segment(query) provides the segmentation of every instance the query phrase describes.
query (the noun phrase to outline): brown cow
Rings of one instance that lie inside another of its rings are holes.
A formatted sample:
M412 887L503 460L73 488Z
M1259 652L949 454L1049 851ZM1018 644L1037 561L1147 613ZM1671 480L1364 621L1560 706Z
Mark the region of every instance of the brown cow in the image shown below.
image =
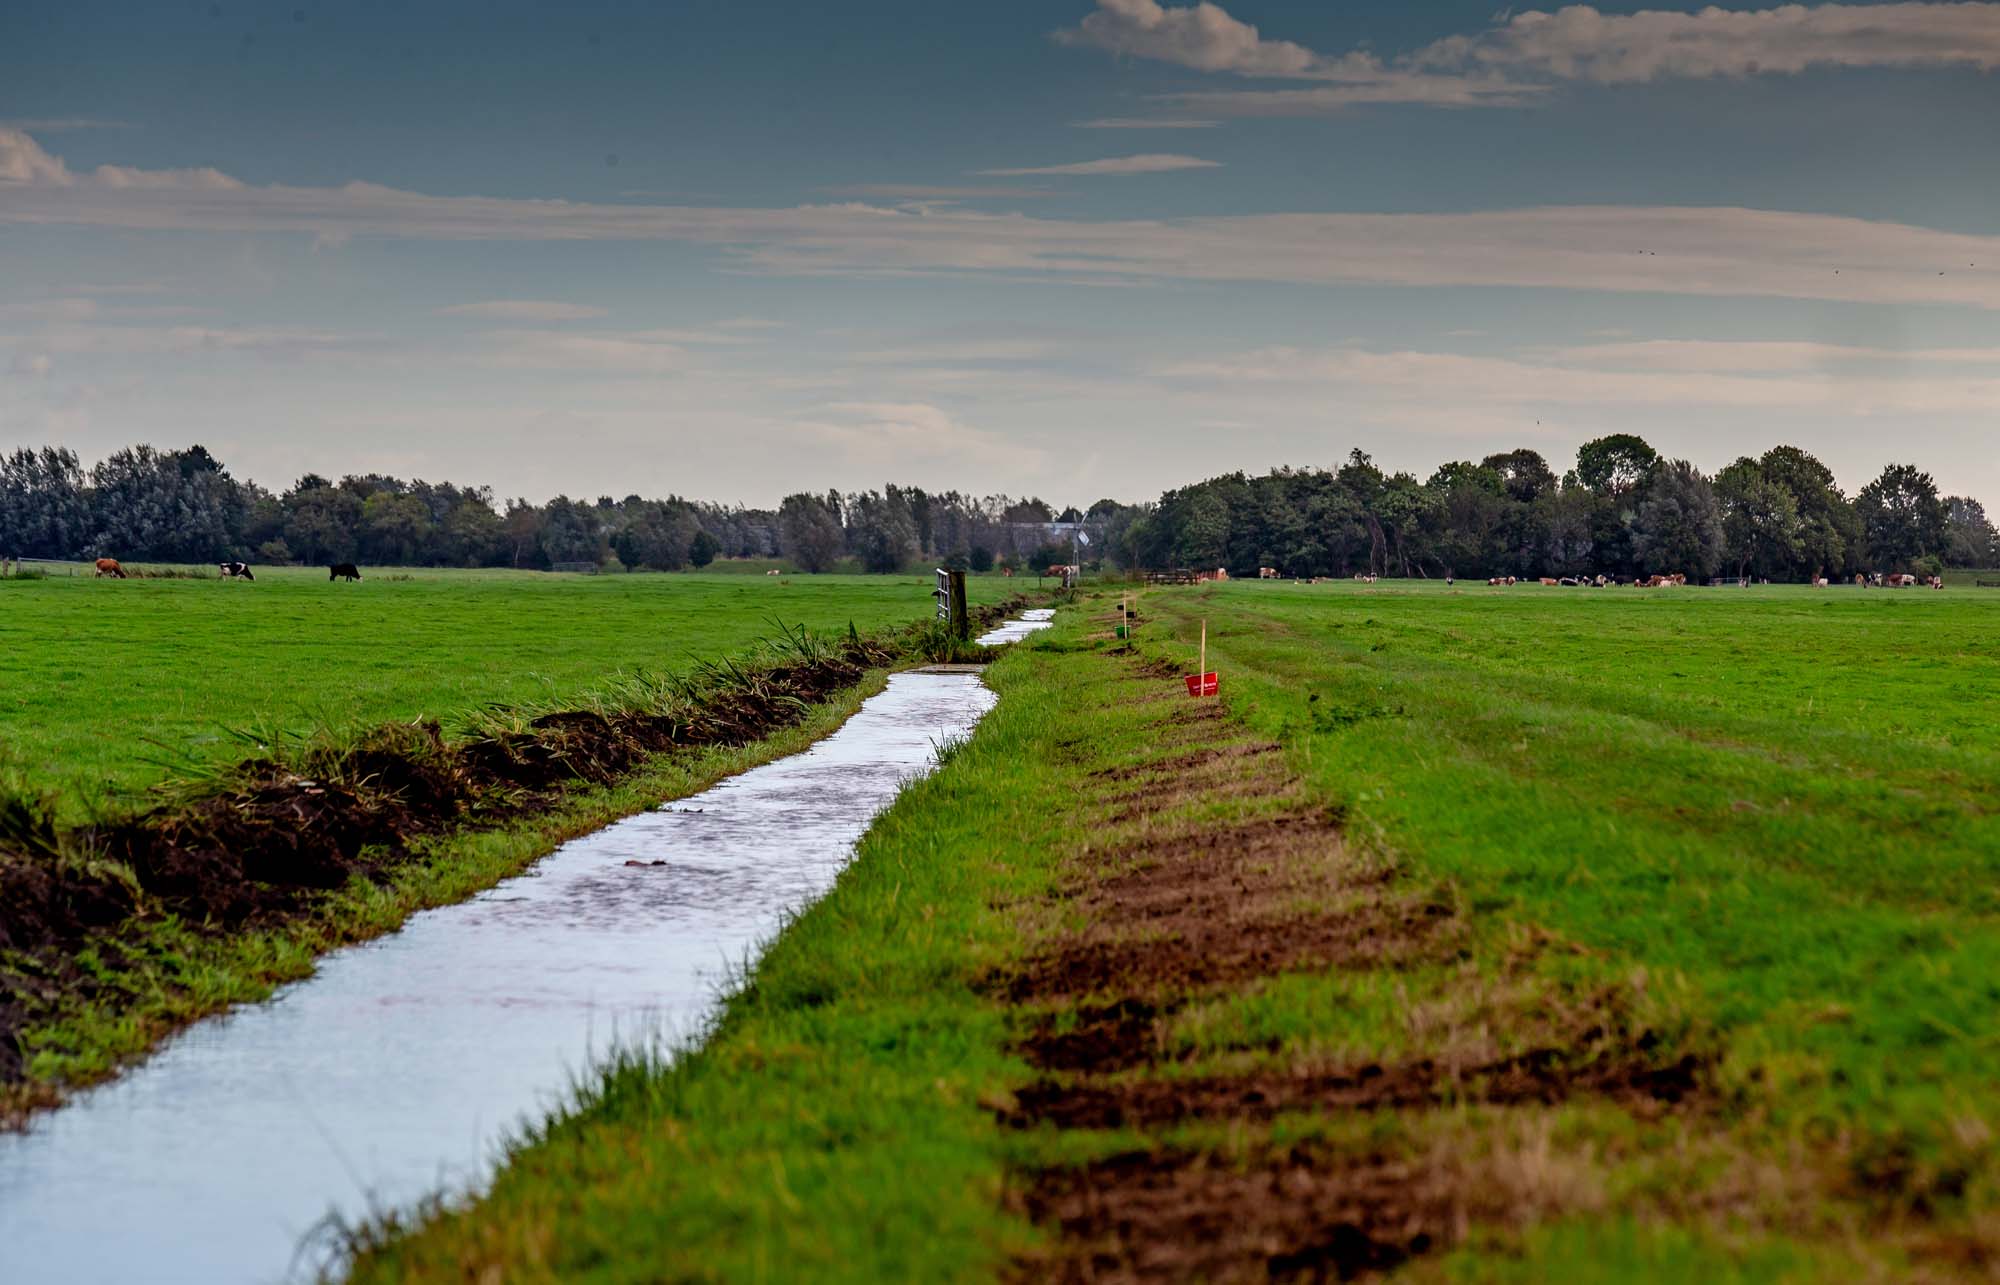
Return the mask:
M1558 586L1559 582L1556 578L1544 577L1539 577L1539 584L1543 586L1554 587Z
M127 574L118 561L111 558L106 557L95 560L95 577L127 578Z

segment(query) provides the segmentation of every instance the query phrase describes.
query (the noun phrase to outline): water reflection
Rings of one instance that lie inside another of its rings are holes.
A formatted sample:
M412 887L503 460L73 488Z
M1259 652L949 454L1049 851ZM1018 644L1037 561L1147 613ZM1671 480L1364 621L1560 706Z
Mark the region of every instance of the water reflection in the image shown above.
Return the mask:
M396 935L329 955L314 976L262 1004L191 1028L139 1069L41 1119L28 1135L0 1136L0 1282L264 1282L311 1275L316 1263L292 1261L302 1235L332 1208L350 1217L485 1180L500 1142L557 1100L572 1077L618 1032L697 1030L725 980L794 910L826 891L870 821L910 777L930 769L937 743L968 731L995 701L975 673L898 674L837 732L808 750L563 846L530 870L467 902L417 915ZM986 639L1011 640L1007 626Z

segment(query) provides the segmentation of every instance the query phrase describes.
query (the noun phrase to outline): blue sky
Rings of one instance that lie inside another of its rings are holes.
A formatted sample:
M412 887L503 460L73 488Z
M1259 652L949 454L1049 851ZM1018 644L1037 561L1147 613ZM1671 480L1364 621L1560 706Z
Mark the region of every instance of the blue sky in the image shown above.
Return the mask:
M205 443L245 474L278 486L305 472L382 471L494 484L503 494L679 493L766 504L787 490L901 481L1074 500L1143 497L1215 470L1334 463L1354 445L1401 469L1530 445L1564 468L1583 439L1623 429L1711 469L1781 440L1814 449L1852 489L1891 459L1920 462L1948 489L2000 503L2000 77L2000 4L1493 9L1491 5L1043 0L978 3L150 3L14 0L0 9L0 446L62 442L93 458L127 442Z

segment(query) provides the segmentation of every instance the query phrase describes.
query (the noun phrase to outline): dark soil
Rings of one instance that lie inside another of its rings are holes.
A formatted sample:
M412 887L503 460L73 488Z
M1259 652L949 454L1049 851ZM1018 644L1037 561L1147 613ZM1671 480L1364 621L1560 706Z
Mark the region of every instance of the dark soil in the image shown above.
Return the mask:
M1259 1049L1249 1070L1189 1075L1189 1053L1166 1028L1191 999L1243 989L1291 971L1404 968L1466 958L1468 927L1450 895L1421 887L1347 842L1343 811L1314 804L1287 769L1279 746L1241 736L1216 702L1182 702L1164 717L1153 757L1096 768L1094 797L1107 813L1059 892L1064 928L987 987L1020 1010L1018 1052L1043 1074L997 1113L1005 1127L1160 1132L1195 1121L1229 1125L1225 1136L1249 1140L1248 1160L1161 1144L1078 1167L1065 1165L1020 1174L1016 1196L1027 1215L1061 1233L1053 1253L1016 1264L1022 1280L1343 1280L1387 1269L1462 1237L1473 1215L1504 1216L1510 1194L1406 1156L1342 1156L1314 1146L1278 1148L1254 1141L1280 1114L1428 1110L1462 1104L1554 1104L1582 1095L1613 1100L1646 1117L1677 1109L1700 1095L1706 1065L1694 1055L1677 1055L1635 1024L1615 995L1587 996L1553 1016L1524 1017L1515 1037L1531 1051L1328 1067L1272 1065L1275 1048ZM1179 673L1133 664L1135 702Z
M1236 1166L1202 1153L1173 1150L1132 1152L1075 1168L1046 1171L1020 1200L1032 1219L1059 1229L1064 1243L1057 1256L1016 1265L1018 1279L1081 1282L1201 1280L1215 1282L1347 1280L1392 1268L1460 1235L1467 1216L1451 1178L1409 1161L1376 1154L1346 1157L1297 1146Z

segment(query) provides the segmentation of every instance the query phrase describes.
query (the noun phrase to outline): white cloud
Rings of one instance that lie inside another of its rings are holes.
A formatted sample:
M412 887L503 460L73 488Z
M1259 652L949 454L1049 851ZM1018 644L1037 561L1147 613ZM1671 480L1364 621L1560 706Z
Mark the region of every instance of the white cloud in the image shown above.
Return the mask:
M1521 105L1564 82L1635 83L1671 77L1704 78L1796 73L1816 68L1971 68L1989 71L2000 66L2000 3L1789 4L1759 10L1732 10L1711 6L1692 13L1650 10L1611 16L1585 4L1502 16L1486 32L1448 37L1403 56L1386 61L1365 49L1329 56L1289 41L1268 39L1212 2L1177 8L1148 0L1098 0L1098 8L1075 28L1055 33L1059 42L1248 78L1325 82L1305 88L1190 92L1162 96L1186 109L1236 115L1307 115L1364 103L1414 103L1453 107Z
M599 307L554 301L520 300L496 300L448 306L436 310L440 315L470 317L493 320L543 322L592 319L606 316L607 309Z
M1285 213L1164 220L1071 220L966 211L909 212L856 203L778 208L691 207L423 195L360 182L332 188L147 183L119 188L46 179L10 185L0 203L0 223L73 225L200 232L288 232L335 239L359 236L461 241L667 241L711 245L743 267L769 273L974 274L993 280L1029 279L1122 284L1174 279L1282 282L1297 285L1492 286L1727 296L1765 296L1894 304L1945 304L2000 310L2000 238L1832 215L1719 207L1573 206L1442 214ZM19 151L20 168L46 170L30 152Z
M143 188L172 188L234 190L244 185L212 168L169 170L140 170L105 164L85 174L73 173L59 156L48 153L23 129L0 126L0 189L10 185L50 187L91 186L110 189Z
M1131 156L1038 167L980 170L975 173L994 176L1069 175L1132 175L1219 167L1221 163L1179 154L1143 154Z
M16 355L11 366L14 373L29 378L44 378L52 371L54 364L53 360L47 353L22 353Z
M1626 15L1607 15L1585 4L1516 14L1485 33L1444 39L1410 57L1411 65L1422 68L1488 68L1557 79L1610 83L1644 82L1667 77L1701 78L1796 73L1817 67L1936 68L1956 66L1990 70L2000 66L2000 3L1892 3L1867 5L1785 5L1759 10L1731 10L1710 6L1693 13L1648 10Z
M1291 42L1264 39L1256 26L1236 20L1216 4L1204 2L1190 7L1169 7L1152 0L1098 0L1098 8L1075 28L1058 31L1054 37L1063 44L1095 46L1119 55L1161 60L1202 70L1257 76L1306 76L1321 59L1311 50Z

